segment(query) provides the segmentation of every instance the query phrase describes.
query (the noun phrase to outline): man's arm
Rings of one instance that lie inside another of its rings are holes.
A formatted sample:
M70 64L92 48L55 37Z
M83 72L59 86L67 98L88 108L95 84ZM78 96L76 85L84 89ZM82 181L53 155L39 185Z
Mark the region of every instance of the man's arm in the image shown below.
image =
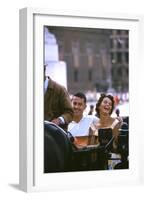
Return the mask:
M56 89L58 90L57 97L59 100L59 105L58 103L59 109L58 107L60 115L57 117L59 118L55 118L51 121L54 123L58 125L62 125L67 124L71 122L73 118L73 111L70 98L68 91L62 86L58 84L56 84Z
M62 107L63 113L60 117L62 117L67 125L69 123L72 121L73 117L73 109L71 103L70 97L66 89L64 88L62 88L62 90L60 98L60 103Z

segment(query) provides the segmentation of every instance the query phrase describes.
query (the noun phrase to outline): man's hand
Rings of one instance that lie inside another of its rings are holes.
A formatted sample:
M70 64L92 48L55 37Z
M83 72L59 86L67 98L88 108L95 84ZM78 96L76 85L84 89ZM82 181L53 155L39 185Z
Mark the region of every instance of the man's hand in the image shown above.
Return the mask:
M51 121L52 122L59 126L60 124L61 126L62 122L60 118L56 118Z
M122 123L123 122L123 118L119 116L120 117L116 117L116 119L120 122L118 123Z

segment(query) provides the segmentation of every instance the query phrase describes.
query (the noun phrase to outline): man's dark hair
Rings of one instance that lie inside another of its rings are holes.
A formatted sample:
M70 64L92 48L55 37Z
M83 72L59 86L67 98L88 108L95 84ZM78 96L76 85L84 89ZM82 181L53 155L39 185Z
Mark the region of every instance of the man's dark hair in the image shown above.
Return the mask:
M79 92L73 95L74 96L84 99L84 103L88 102L87 101L85 94L81 92Z

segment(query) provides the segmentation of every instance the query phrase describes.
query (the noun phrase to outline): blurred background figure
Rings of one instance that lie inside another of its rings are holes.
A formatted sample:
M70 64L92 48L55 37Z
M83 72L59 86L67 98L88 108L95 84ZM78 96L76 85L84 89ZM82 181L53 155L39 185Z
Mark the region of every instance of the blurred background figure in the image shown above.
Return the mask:
M116 95L114 96L114 100L116 107L119 103L119 99L118 95Z
M94 105L90 105L90 109L88 115L93 115L94 109Z
M120 110L117 108L115 112L118 118L120 115Z

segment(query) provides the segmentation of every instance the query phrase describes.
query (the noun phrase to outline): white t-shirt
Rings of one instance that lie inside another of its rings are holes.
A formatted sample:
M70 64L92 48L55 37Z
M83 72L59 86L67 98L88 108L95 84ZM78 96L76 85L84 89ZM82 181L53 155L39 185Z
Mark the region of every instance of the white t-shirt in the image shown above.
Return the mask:
M92 123L95 124L97 124L99 119L95 116L91 115L85 115L87 116L83 116L83 117L78 123L74 121L73 120L70 124L69 122L68 129L68 131L74 136L88 136L89 134L89 128Z

